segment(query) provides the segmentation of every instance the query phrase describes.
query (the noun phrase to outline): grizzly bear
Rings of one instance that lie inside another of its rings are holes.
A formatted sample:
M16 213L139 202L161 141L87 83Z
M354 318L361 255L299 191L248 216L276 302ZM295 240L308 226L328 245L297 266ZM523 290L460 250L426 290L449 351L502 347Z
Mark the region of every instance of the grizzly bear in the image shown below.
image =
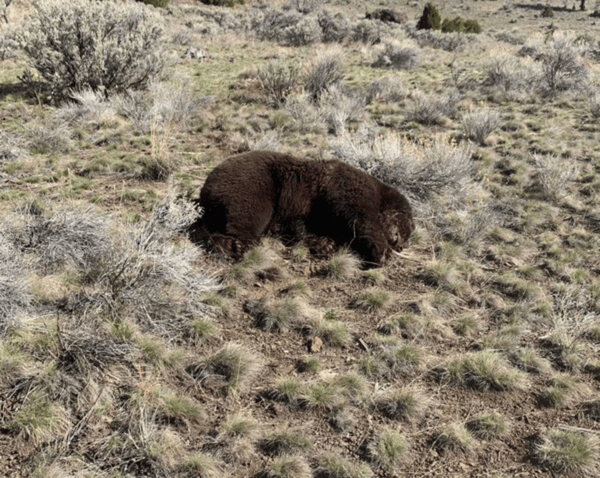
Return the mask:
M364 172L338 160L316 161L296 158L286 154L267 151L252 151L228 158L209 174L196 202L203 208L204 213L191 229L191 239L239 259L248 248L258 243L261 236L275 234L292 241L300 241L308 235L329 238L337 245L347 246L361 257L368 267L382 264L392 251L400 252L414 229L411 207L403 195Z

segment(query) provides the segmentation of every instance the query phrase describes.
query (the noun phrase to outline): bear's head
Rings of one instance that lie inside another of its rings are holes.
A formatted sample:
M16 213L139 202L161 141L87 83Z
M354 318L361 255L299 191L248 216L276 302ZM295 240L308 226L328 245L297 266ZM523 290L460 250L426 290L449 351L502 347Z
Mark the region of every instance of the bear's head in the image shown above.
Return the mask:
M407 200L404 196L394 189L387 187L384 196L383 194L382 209L380 213L380 218L386 237L389 247L394 251L401 252L415 228L411 208Z

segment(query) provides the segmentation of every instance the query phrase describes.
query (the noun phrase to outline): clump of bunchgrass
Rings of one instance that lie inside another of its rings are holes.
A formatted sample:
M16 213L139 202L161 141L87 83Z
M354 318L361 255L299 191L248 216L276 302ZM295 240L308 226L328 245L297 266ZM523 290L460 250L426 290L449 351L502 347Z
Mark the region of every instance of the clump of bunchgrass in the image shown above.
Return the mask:
M291 249L290 254L291 257L294 262L300 262L306 259L309 255L309 249L302 245L297 245Z
M284 427L276 430L259 441L259 448L265 453L269 455L277 455L277 456L306 451L310 449L312 445L311 441L302 431Z
M200 317L193 320L191 324L191 331L193 336L195 340L200 342L204 341L215 334L216 330L216 325L210 318L206 317Z
M190 366L186 369L201 383L208 378L218 378L223 382L225 392L237 391L246 386L261 368L261 362L258 356L253 352L239 344L235 343L229 343L199 364Z
M464 424L460 423L452 423L445 428L438 436L435 441L436 447L445 452L460 453L467 453L472 450L475 442L474 438Z
M140 335L135 337L135 341L142 355L143 360L148 363L158 367L163 367L175 369L180 367L185 357L181 349L173 349L165 345L159 338L149 335Z
M542 406L556 408L581 399L591 393L590 388L576 377L567 373L559 373L550 379L547 387L538 394L538 403Z
M319 359L314 357L311 357L301 362L298 366L299 371L303 373L314 373L318 372L321 368L321 363Z
M340 390L343 394L349 398L359 398L364 393L367 388L367 383L364 377L354 372L351 372L346 374L334 377L331 381L332 384Z
M54 402L45 394L39 391L33 391L27 398L25 402L21 408L15 412L12 418L7 424L9 429L15 432L33 440L39 442L54 436L61 435L68 430L69 425L68 412L58 404Z
M401 345L385 347L377 356L385 365L384 374L386 378L393 379L413 376L422 369L425 361L422 350L413 343L405 343Z
M270 301L263 300L256 302L247 302L244 306L244 310L249 313L254 317L255 325L263 330L274 332L277 331L281 332L286 331L298 324L302 323L309 315L308 306L303 300L297 297L284 297L286 298Z
M481 391L497 391L518 389L522 387L524 379L521 372L509 366L502 356L493 351L484 350L479 352L467 353L448 361L439 371L439 377L442 382L458 386L464 386Z
M420 389L413 386L408 386L401 388L392 388L384 392L379 393L374 399L374 406L377 411L383 415L391 419L409 421L419 415L428 406L428 401L425 395Z
M559 368L569 371L577 371L581 369L585 363L586 359L586 348L580 337L576 336L570 331L560 326L548 334L542 337L543 344L551 353L551 359Z
M371 478L373 474L372 470L366 465L362 463L354 463L337 454L328 454L321 456L318 460L318 466L315 475L318 478Z
M354 255L348 251L340 251L333 256L325 267L323 272L326 276L339 281L345 281L350 279L358 273L360 268L360 260Z
M227 419L215 439L215 444L220 448L220 453L224 460L230 463L236 463L248 460L254 453L254 443L259 431L259 423L252 418L241 414L236 414Z
M496 412L482 414L469 420L465 424L466 428L477 438L483 440L491 440L500 438L507 430L506 422L504 416Z
M385 280L385 275L381 269L371 269L363 272L363 278L366 283L374 286L378 286L382 284Z
M383 310L387 306L388 306L391 299L391 295L388 291L375 287L366 291L353 301L353 306L358 309L373 313Z
M576 431L554 428L541 436L539 441L535 446L534 455L538 463L544 468L553 473L570 474L578 474L585 475L592 472L596 469L599 446L599 441L597 436L590 434L586 434Z
M392 430L384 430L371 440L367 447L367 452L369 460L377 467L389 472L391 472L399 466L405 457L407 447L406 438L401 434Z
M512 363L518 368L529 373L540 374L546 374L552 372L552 365L547 359L539 355L538 351L532 347L524 347L518 349L511 354L510 358Z
M350 339L350 331L347 323L337 320L313 319L309 321L310 333L311 336L318 336L327 344L331 346L338 347L346 345Z
M463 336L468 336L472 334L478 330L480 326L480 322L476 314L470 313L464 313L455 318L452 322L452 328L456 334Z
M521 339L522 332L521 327L517 324L503 326L502 328L489 336L484 337L481 342L481 348L493 349L497 351L511 351L517 348Z
M309 478L313 477L311 468L306 459L300 456L281 456L276 458L269 464L267 468L257 475L260 478Z
M273 388L268 391L267 395L272 399L294 406L299 404L304 388L303 384L300 380L293 378L283 378L277 381Z
M222 476L222 469L217 459L211 455L202 452L192 454L187 457L182 465L180 465L180 470L184 473L186 477L217 478Z
M198 404L188 397L183 395L178 395L170 392L162 395L161 398L161 412L166 419L171 421L194 422L199 422L204 416L203 412Z
M345 402L344 395L338 386L334 382L322 381L307 384L303 391L302 402L303 406L308 409L317 410L331 410L341 405Z

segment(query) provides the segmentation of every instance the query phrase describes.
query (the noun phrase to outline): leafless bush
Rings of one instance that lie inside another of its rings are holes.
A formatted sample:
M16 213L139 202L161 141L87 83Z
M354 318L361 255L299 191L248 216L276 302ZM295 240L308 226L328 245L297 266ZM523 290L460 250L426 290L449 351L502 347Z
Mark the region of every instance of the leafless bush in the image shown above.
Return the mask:
M308 94L303 93L301 94L291 95L286 99L285 108L290 114L294 120L300 132L321 132L325 130L327 126L324 119L321 111L314 103Z
M297 11L301 13L306 14L313 12L313 11L322 4L321 0L289 0L287 7Z
M183 127L187 125L197 116L201 106L207 102L206 98L198 98L193 92L190 87L190 79L184 76L180 76L168 82L154 82L149 85L149 94L153 101L151 113L152 121L154 126L159 125L159 129L175 125Z
M184 127L197 117L201 107L210 101L209 97L196 98L189 86L189 79L185 77L179 77L171 81L163 83L151 83L145 92L129 90L119 95L115 95L111 102L118 113L130 120L137 129L146 133L152 130L156 132L166 132L175 125Z
M271 102L278 107L283 105L287 97L300 86L300 71L298 67L292 64L286 64L276 61L268 63L265 67L259 69L257 75L261 83Z
M315 101L318 100L322 93L333 86L339 84L343 77L344 72L342 55L341 50L335 49L331 49L319 54L311 65L307 74L305 87L307 91Z
M501 87L505 94L511 95L524 93L531 90L537 82L538 73L530 62L524 61L511 56L496 55L490 64L486 72L486 80L483 82L488 85Z
M345 91L339 87L334 86L326 90L321 96L319 100L319 107L322 112L324 118L329 127L330 132L338 135L344 132L347 121L356 121L364 111L365 101L359 94Z
M281 43L287 46L305 46L320 41L321 37L321 29L316 19L311 17L305 17L297 23L287 28L283 31Z
M354 137L348 134L339 140L329 143L333 150L342 160L371 174L383 182L394 187L416 201L429 201L434 195L447 194L456 197L467 191L472 183L472 161L468 150L437 139L425 146L417 146L408 142L397 135L380 136L364 141L358 133Z
M64 123L58 123L45 125L41 124L35 124L29 127L26 132L28 139L28 145L31 152L39 154L60 153L65 153L71 150L73 146L70 128Z
M440 49L451 52L457 51L461 50L468 42L476 40L477 35L469 35L455 32L449 33L444 33L440 31L423 29L410 32L410 36L418 43L420 47L430 47L436 49Z
M271 130L266 133L260 137L256 139L248 141L248 146L249 150L254 151L266 150L273 151L280 151L282 146L279 137L278 132Z
M285 30L299 23L304 18L301 14L297 12L286 13L278 9L269 7L265 11L262 16L256 19L253 29L261 40L280 41L284 40L285 36Z
M15 57L19 47L18 41L16 37L16 30L10 27L5 27L0 33L0 61Z
M448 94L440 98L431 97L419 91L412 92L413 105L408 114L408 118L413 121L427 125L431 125L437 123L443 116L450 117L456 112L456 105L460 99L460 94L455 89Z
M533 156L535 172L533 179L532 189L547 199L553 200L557 200L568 194L567 184L572 181L577 177L578 171L576 164L571 160L561 158L555 155L536 155Z
M367 20L361 20L353 25L351 37L353 41L360 42L369 45L378 44L387 35L389 29L383 22Z
M352 28L350 22L340 13L335 14L335 15L328 11L319 12L318 18L318 22L322 31L322 41L328 43L341 43L346 39L351 37L352 33Z
M6 131L0 129L0 163L5 162L13 161L25 156L25 152L22 148L23 142L21 137Z
M414 45L390 41L384 43L382 50L379 53L377 60L372 65L373 67L399 69L411 69L417 66L420 61L420 49Z
M169 197L157 205L149 222L127 227L118 233L111 244L110 254L88 273L88 279L94 286L96 293L81 299L82 305L92 309L103 310L110 315L126 313L133 318L145 329L170 340L188 335L192 319L210 314L210 308L200 301L200 295L212 291L213 285L212 277L205 270L199 270L194 264L198 254L198 248L190 243L175 245L171 242L172 238L186 228L196 219L198 214L193 205Z
M550 51L543 55L542 66L543 73L542 78L543 83L550 94L555 94L560 91L564 91L572 89L581 89L586 86L589 75L588 69L581 60L583 53L583 47L575 45L569 38L562 38L554 41L551 45Z
M361 128L354 134L345 134L342 138L329 142L334 153L342 160L369 173L407 196L412 206L414 214L421 225L428 229L429 233L441 238L447 237L451 232L451 237L463 242L482 233L488 223L482 220L484 216L469 216L468 212L475 207L485 212L487 200L472 176L473 164L469 150L450 143L442 138L437 138L425 145L416 145L397 135L378 136L368 129ZM458 215L470 218L457 225L450 219ZM498 216L498 222L502 219L499 212L493 216Z
M152 9L140 3L97 2L89 0L74 0L67 3L50 0L44 0L34 3L29 25L21 31L19 41L32 65L39 73L53 97L60 99L70 91L88 89L106 91L121 91L131 88L142 88L162 70L164 62L161 50L162 34L159 15Z
M4 338L9 330L16 325L16 319L19 313L26 310L30 306L31 298L25 277L26 269L22 259L22 254L12 243L6 235L0 232L0 339Z
M37 263L45 270L52 270L70 264L85 270L105 258L108 253L109 234L107 218L94 213L91 209L80 210L64 207L46 214L39 212L29 213L25 211L8 227L7 232L16 246L23 250L35 252Z
M116 114L116 111L111 103L106 99L105 95L99 92L88 89L81 91L71 93L70 97L71 101L64 103L58 110L56 116L59 122L66 123L71 125L92 122L99 125L104 119L112 117Z
M475 141L481 145L484 145L486 138L499 126L499 115L494 111L487 109L481 109L464 115L462 119L462 126L463 132L466 137Z
M367 90L366 103L369 104L374 101L378 101L386 103L391 102L397 102L405 98L407 94L406 90L403 85L401 79L398 77L387 76L379 80L376 80L370 84Z
M60 330L61 347L57 360L57 367L73 374L83 373L87 375L94 370L105 370L112 366L126 363L130 361L131 354L136 350L136 346L128 341L118 341L100 330L96 324L80 324L72 323Z
M121 94L115 95L112 100L118 113L128 119L138 131L148 131L151 123L151 117L152 99L146 92L135 90L129 90Z

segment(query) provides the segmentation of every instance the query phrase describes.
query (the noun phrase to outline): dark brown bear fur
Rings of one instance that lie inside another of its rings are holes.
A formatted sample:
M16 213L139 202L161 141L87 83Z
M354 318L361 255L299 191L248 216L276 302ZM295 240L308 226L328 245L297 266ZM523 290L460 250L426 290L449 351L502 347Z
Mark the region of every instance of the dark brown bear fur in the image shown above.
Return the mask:
M294 240L301 240L308 234L332 239L336 244L349 246L368 264L380 265L393 250L400 252L414 229L411 207L404 196L366 173L337 160L319 162L295 158L289 155L265 151L253 151L228 158L210 173L201 191L198 202L205 212L190 231L192 239L239 259L250 246L257 244L261 236L272 233Z

